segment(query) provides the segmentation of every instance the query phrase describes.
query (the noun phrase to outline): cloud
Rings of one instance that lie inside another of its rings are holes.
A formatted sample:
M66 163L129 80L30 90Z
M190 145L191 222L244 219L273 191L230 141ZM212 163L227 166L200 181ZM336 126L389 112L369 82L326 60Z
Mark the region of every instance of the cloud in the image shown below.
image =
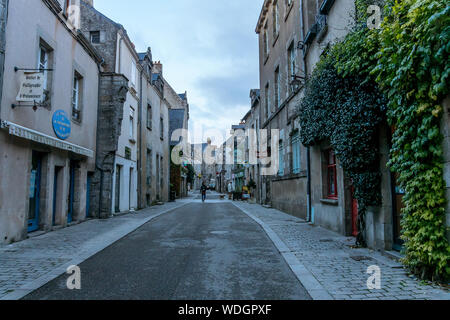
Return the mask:
M218 128L227 133L232 125L238 123L250 107L249 90L259 87L259 77L258 39L254 31L262 5L263 0L244 1L240 0L217 1L205 0L174 0L170 1L142 0L125 1L119 0L95 0L96 8L126 28L131 39L135 44L138 51L146 51L147 47L151 46L154 60L161 60L164 66L164 76L178 93L188 90L188 97L191 108L191 117L190 126L209 128Z

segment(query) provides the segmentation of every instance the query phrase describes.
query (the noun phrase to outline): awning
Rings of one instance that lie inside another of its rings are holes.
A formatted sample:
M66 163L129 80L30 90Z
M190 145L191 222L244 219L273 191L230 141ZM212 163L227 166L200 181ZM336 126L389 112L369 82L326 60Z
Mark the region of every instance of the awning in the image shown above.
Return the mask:
M62 141L58 139L28 128L6 121L0 121L0 129L8 129L10 135L12 135L29 140L49 146L63 150L72 152L76 154L92 158L94 157L94 151L68 142Z

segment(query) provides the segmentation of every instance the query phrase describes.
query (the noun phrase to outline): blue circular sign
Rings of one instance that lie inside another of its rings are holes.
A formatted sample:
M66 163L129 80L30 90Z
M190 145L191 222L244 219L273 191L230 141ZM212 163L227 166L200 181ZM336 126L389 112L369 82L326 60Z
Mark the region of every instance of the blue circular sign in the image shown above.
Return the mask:
M67 114L64 110L57 110L54 114L52 119L52 123L54 131L57 137L62 140L65 140L69 138L71 131L71 123Z

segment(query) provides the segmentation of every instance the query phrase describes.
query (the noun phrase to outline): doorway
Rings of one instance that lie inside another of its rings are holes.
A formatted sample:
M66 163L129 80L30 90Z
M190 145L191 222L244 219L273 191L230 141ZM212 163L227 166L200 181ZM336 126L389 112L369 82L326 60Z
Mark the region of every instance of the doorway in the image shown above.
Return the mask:
M351 208L352 218L352 236L355 237L358 235L358 216L359 212L358 205L358 200L354 197L355 190L353 186L351 188L351 194L352 204Z
M70 165L69 176L70 176L69 183L69 195L68 208L67 223L71 223L73 222L74 204L75 194L74 196L75 188L75 174L76 164L74 161L70 161Z
M91 185L92 181L93 173L88 173L87 178L87 182L86 199L86 218L90 218L91 217L90 212L90 203L91 189Z
M41 178L42 164L42 155L35 151L32 151L32 163L30 175L29 203L28 220L28 232L32 232L39 229L40 205Z
M133 168L130 168L129 175L129 192L128 196L129 200L129 210L133 209L132 208L132 198L133 192L132 194L133 180Z
M398 184L396 175L392 174L392 195L393 229L393 249L397 251L401 251L403 247L404 242L401 238L402 232L401 220L402 222L402 211L405 206L403 200L405 194L405 190L401 188Z
M116 168L115 187L115 212L118 213L120 212L120 197L121 173L121 166L117 165Z
M62 193L58 190L61 183L61 173L63 168L61 167L55 167L54 170L54 177L53 198L53 205L52 222L52 226L55 226L57 223L57 213L60 209L60 198Z

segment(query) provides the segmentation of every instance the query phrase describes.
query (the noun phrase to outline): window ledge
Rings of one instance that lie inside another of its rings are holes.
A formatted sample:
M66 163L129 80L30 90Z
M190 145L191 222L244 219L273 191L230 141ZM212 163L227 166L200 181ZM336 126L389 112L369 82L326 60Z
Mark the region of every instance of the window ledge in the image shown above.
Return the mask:
M132 144L136 144L136 140L132 138L129 139L129 140Z
M327 205L337 206L339 205L339 201L336 199L320 199L320 202Z
M272 179L272 181L283 181L288 180L303 179L307 177L307 173L306 171L302 171L299 173L286 174L283 176L277 176Z
M82 122L80 118L75 118L77 117L72 116L72 118L71 118L73 123L78 124L76 125L81 125Z

